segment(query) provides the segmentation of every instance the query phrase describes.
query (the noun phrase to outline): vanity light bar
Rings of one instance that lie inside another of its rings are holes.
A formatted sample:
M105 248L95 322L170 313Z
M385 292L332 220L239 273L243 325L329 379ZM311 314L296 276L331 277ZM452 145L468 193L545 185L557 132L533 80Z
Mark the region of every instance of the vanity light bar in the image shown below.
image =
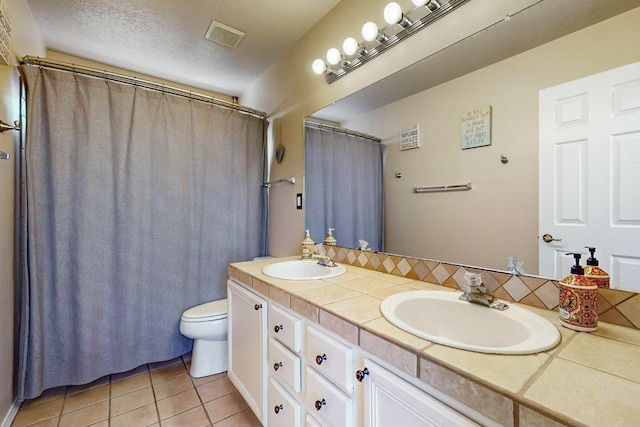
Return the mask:
M359 49L358 56L349 60L345 59L341 60L337 63L338 68L326 63L320 59L315 60L314 71L319 74L324 74L327 83L332 83L357 68L376 57L397 44L469 1L470 0L452 0L440 3L432 0L424 6L418 6L410 10L413 10L422 7L428 8L430 12L422 18L410 23L403 21L404 25L400 23L389 24L392 25L401 25L403 29L393 36L388 37L384 34L384 30L379 32L383 37L378 38L379 44L369 49ZM324 68L322 68L319 62L324 63ZM432 5L440 5L437 8Z

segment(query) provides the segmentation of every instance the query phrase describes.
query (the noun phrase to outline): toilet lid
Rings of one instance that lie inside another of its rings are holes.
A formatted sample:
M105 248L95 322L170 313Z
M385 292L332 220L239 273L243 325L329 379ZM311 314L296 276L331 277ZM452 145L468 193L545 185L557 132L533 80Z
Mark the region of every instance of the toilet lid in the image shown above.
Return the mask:
M202 320L205 318L223 318L227 317L227 299L223 299L215 301L202 304L191 308L185 311L182 316L183 319Z

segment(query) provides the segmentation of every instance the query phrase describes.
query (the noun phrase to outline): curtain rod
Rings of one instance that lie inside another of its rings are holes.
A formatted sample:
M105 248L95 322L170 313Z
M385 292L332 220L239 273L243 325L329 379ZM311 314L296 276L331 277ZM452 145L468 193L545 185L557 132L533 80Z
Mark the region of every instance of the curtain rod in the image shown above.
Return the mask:
M382 141L380 138L363 133L332 125L316 122L306 119L304 121L304 126L312 128L322 130L328 130L344 134L358 137L374 141L379 143Z
M106 79L112 81L166 93L191 99L242 112L262 119L266 119L266 113L261 111L210 96L147 80L137 78L137 77L79 65L59 61L55 61L33 56L25 56L21 62L21 64L71 72L88 76Z

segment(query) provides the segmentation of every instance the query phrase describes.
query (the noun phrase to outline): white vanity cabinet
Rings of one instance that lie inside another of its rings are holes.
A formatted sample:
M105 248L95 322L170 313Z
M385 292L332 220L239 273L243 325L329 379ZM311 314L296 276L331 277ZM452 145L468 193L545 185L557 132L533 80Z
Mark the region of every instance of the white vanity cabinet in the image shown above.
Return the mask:
M468 426L478 425L430 395L416 382L406 378L394 368L314 322L257 294L253 291L229 280L229 377L265 427L305 427ZM463 406L455 403L456 407L466 411Z
M267 360L267 316L268 304L267 300L230 279L227 283L228 287L228 358L229 362L228 377L242 395L261 423L266 424L266 409L265 401L267 389L267 371L266 366Z
M422 426L426 427L435 426L469 427L478 425L424 392L410 384L371 360L365 358L363 370L358 371L358 376L365 385L364 412L364 427Z

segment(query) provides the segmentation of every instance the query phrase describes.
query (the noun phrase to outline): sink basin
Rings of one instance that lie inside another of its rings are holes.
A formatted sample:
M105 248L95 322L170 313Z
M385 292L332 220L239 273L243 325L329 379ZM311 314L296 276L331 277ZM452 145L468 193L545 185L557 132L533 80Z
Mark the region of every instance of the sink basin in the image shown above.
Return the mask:
M560 341L560 334L557 328L547 320L528 310L512 305L504 312L476 304L458 300L461 292L423 290L399 293L388 297L381 302L380 309L385 318L394 325L412 334L443 345L484 353L511 354L530 354L547 350L555 346Z
M346 268L342 265L337 265L333 267L329 267L318 264L317 260L293 260L274 263L268 265L263 268L262 273L266 275L277 279L294 280L314 280L330 278L340 276L346 272Z

